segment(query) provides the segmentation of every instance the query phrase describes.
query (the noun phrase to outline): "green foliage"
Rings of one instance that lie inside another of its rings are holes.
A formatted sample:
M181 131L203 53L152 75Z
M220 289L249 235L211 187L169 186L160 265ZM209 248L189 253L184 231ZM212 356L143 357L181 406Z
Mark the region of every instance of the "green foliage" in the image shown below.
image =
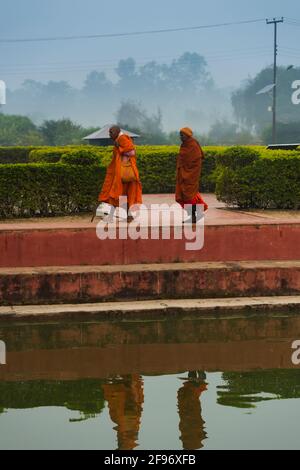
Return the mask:
M244 147L232 147L227 149L220 155L219 162L222 166L233 169L233 170L244 167L250 165L255 161L259 159L259 152L255 149Z
M88 211L93 208L105 176L105 168L98 165L67 165L59 163L55 164L30 164L0 165L0 218L23 217L31 217L38 216L43 217L73 214Z
M4 147L0 146L0 164L28 163L27 162L29 161L29 156L31 152L32 151L38 148L35 147L31 147L23 146L18 147L14 146L10 147Z
M300 143L300 121L284 123L277 123L277 143L283 144ZM263 142L267 145L272 142L272 126L268 126L263 130L262 134L262 138Z
M243 208L274 209L281 209L300 210L300 155L296 152L282 152L278 155L265 151L261 156L250 164L244 166L228 167L223 167L220 171L217 180L217 184L216 191L218 199L232 206Z
M62 119L60 120L51 120L45 121L40 128L41 134L46 145L56 146L60 146L72 144L80 144L84 136L86 131L79 125L74 123L69 119Z
M65 148L53 147L43 147L45 148L36 149L32 150L29 155L29 162L32 163L55 163L59 162L62 156L66 151L66 149Z
M13 146L24 145L43 145L43 140L38 130L31 120L27 117L23 116L9 115L5 115L0 113L0 145L8 146L15 145Z
M69 151L63 154L60 159L61 163L72 165L100 165L101 163L103 152L94 148L83 148Z
M238 122L248 128L252 129L253 127L260 132L270 124L271 120L271 114L269 111L270 106L272 106L272 94L268 93L267 94L257 95L257 93L267 85L273 83L273 67L267 67L261 71L253 78L248 79L245 84L232 95L232 102L236 118L238 119ZM294 105L291 99L292 91L291 84L294 80L298 80L300 71L299 67L295 67L291 70L287 70L286 67L278 67L277 99L278 113L278 118L284 122L295 121L299 120L299 107Z
M95 417L101 413L104 407L103 381L88 379L89 380L65 381L43 381L21 382L0 382L0 412L9 409L29 409L41 407L63 407L69 410L81 412L79 420L87 419Z
M222 374L225 385L219 388L218 393L218 404L225 406L230 406L238 408L255 408L258 403L272 400L293 399L300 397L300 370L283 370L278 369L271 370L244 372L230 372Z
M73 164L88 164L99 163L102 156L106 155L111 150L104 147L90 146L66 146L64 147L45 147L37 149L31 150L29 157L29 162L34 163L56 163L61 162Z
M249 145L254 143L255 139L252 133L248 130L244 128L240 129L236 123L224 119L222 120L217 120L211 127L207 135L203 137L208 145L212 144L217 145Z
M48 147L35 149L11 148L10 157L25 159L30 149L30 163L24 164L20 163L0 165L0 218L65 215L92 210L103 183L107 167L112 159L112 147L72 146L69 147ZM217 197L229 205L244 208L267 208L300 209L300 152L272 151L259 147L234 147L230 148L220 147L204 147L205 156L201 179L201 192L214 191L217 183ZM176 162L179 146L137 146L137 159L144 193L174 193L176 181ZM2 155L0 148L0 158L7 153L5 148Z

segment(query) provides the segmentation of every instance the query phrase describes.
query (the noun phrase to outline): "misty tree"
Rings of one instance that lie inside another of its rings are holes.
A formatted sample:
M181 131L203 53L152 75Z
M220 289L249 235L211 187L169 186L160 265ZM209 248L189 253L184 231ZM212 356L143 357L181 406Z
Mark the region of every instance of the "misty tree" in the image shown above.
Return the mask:
M295 121L297 122L280 123L280 121L277 125L277 141L283 144L286 143L300 143L300 121ZM262 139L265 144L270 144L272 141L272 125L264 129L262 133Z
M44 142L37 128L29 118L25 116L7 115L0 113L0 145L8 146L17 145L40 145Z
M43 83L32 80L25 81L21 87L14 91L9 90L8 101L6 109L9 113L25 113L33 118L37 124L47 120L56 120L66 116L87 126L99 126L111 122L121 102L129 100L142 103L152 121L148 125L159 127L153 120L153 115L157 115L156 111L159 107L163 112L164 126L173 129L187 123L193 127L206 128L222 113L230 106L228 94L224 98L215 87L204 57L197 53L188 52L169 63L158 63L154 61L150 61L143 65L138 65L133 58L121 60L116 69L116 80L110 78L103 72L95 70L89 73L81 89L74 88L68 82L62 81Z
M263 129L269 126L272 120L272 114L269 109L272 105L272 92L267 94L257 95L264 87L273 83L273 68L269 67L264 69L253 78L248 79L242 87L232 94L232 103L236 117L240 123L249 127L253 127L259 132ZM300 72L300 68L288 70L284 67L278 67L278 83L277 88L278 104L278 112L277 117L279 121L286 123L299 120L299 108L293 104L291 99L292 93L292 85L293 81L299 79Z
M196 53L185 52L179 59L175 60L174 59L170 65L165 65L163 69L164 73L164 80L169 83L170 89L182 93L191 93L195 94L202 89L213 87L213 80L210 74L207 70L207 63L204 57Z
M95 95L100 95L102 94L112 87L112 83L108 80L106 74L102 72L93 71L87 75L86 79L84 83L83 91L85 94L94 96Z
M206 138L206 143L213 145L234 145L239 144L244 145L253 143L255 140L255 138L250 131L244 128L240 128L237 123L233 123L225 119L221 120L218 120L212 125L208 134Z
M162 128L162 114L159 108L157 113L150 115L144 110L140 104L132 101L127 101L122 103L117 113L117 123L122 127L141 134L142 140L141 138L140 143L149 144L162 144L168 142Z
M45 121L40 128L40 132L43 137L45 144L50 146L63 145L78 144L83 137L84 129L79 125L74 123L68 119L56 120L58 121L51 120Z

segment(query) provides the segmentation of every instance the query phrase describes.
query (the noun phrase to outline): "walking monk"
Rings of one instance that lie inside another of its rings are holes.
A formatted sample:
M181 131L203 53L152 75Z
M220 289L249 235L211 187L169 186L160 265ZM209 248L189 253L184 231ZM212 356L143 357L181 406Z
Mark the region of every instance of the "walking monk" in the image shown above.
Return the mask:
M195 224L201 216L200 211L196 209L200 206L204 206L204 212L209 208L202 198L199 190L202 165L204 154L199 142L193 137L193 131L187 127L180 130L180 136L182 143L177 163L176 201L184 208L186 205L189 215L189 219L185 222Z
M128 221L132 220L132 218L129 211L132 206L142 203L142 187L136 162L136 155L135 146L132 140L129 136L124 134L118 126L112 126L109 131L111 139L114 141L113 157L111 162L107 169L107 173L102 190L99 196L99 201L110 204L114 208L119 207L119 198L122 196L127 196L128 205L127 209L128 217Z

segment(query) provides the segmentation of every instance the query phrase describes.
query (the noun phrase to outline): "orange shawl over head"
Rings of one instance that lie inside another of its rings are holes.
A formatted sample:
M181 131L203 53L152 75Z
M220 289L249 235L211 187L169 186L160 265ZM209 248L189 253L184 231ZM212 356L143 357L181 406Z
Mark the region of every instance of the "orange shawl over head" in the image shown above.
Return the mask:
M202 168L202 163L204 156L203 150L197 140L191 137L183 143L181 147L177 162L177 173L176 196L176 202L184 202L193 200L199 192L201 170Z
M119 197L123 195L128 195L128 203L130 207L136 204L142 204L142 187L137 166L135 154L128 157L129 158L137 181L124 185L121 178L121 157L126 154L130 154L136 148L131 138L127 135L121 134L116 141L116 144L113 151L113 157L112 161L107 169L107 173L102 190L99 196L99 201L106 202L115 206L119 205Z

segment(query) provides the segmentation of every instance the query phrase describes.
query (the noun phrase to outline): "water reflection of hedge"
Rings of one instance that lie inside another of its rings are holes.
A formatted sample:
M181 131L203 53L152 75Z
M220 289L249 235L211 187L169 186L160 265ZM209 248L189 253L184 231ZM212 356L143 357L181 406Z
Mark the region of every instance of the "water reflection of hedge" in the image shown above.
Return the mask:
M83 419L95 417L101 413L104 408L104 399L102 387L102 382L98 380L82 380L78 381L58 381L54 382L46 381L22 382L0 382L0 414L9 409L29 409L41 407L63 407L69 410L75 411L79 411Z
M260 402L281 399L291 399L300 398L300 370L269 370L267 371L260 371L241 373L234 372L224 373L223 378L226 383L224 386L220 386L218 392L218 403L225 406L229 406L239 408L255 408L255 404ZM274 396L264 396L265 393Z

